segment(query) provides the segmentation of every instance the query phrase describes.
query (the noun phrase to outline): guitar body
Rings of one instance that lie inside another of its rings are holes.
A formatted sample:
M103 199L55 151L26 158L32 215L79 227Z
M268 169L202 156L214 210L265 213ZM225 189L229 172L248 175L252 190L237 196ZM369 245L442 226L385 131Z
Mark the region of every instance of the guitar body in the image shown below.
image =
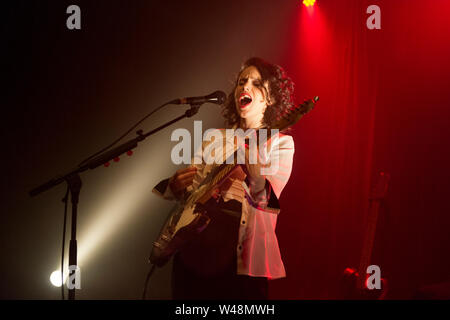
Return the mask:
M221 177L218 181L214 181L210 184L204 184L189 194L185 201L182 201L170 215L169 218L163 227L157 240L153 243L153 247L150 258L150 262L160 267L166 264L175 253L185 244L194 238L204 230L208 225L211 219L208 213L207 207L205 205L208 200L217 195L220 191L221 187L227 185L231 179L237 179L241 181L245 179L246 175L240 165L223 165L216 173L216 177Z
M186 208L180 204L179 204L173 213L171 213L168 220L162 229L158 238L154 243L152 251L149 259L151 263L160 267L166 264L170 259L182 246L201 232L209 224L209 217L202 212L196 212L193 207Z

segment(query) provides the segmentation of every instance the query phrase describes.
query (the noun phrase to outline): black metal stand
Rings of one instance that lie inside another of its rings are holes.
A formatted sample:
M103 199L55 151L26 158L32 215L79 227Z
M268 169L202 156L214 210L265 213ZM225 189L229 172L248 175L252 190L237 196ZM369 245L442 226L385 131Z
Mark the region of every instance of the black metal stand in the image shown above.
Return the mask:
M70 175L66 180L68 184L71 195L72 211L71 232L71 236L69 250L69 266L77 266L77 243L76 236L77 214L79 195L82 184L81 180L78 174ZM75 300L75 289L74 287L71 289L69 289L69 300ZM69 275L70 276L77 271L73 269Z
M137 137L126 142L119 146L92 159L80 166L63 175L58 176L35 188L29 192L30 196L35 196L65 181L67 182L71 193L72 212L71 231L71 237L69 251L69 266L77 266L77 243L76 236L77 214L78 205L82 182L79 174L89 169L94 169L137 147L138 143L142 141L149 136L187 117L191 117L197 113L200 107L200 104L191 104L191 108L186 111L183 115L176 118L147 133L144 134L142 130L136 131ZM69 290L69 300L75 300L75 288ZM71 275L77 271L73 270L72 269Z

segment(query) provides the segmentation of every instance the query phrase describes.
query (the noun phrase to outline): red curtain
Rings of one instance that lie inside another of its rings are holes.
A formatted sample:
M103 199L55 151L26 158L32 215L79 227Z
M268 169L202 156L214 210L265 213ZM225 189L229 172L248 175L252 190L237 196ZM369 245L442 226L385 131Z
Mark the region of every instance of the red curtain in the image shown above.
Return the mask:
M368 210L370 189L379 171L387 171L393 177L388 196L381 211L372 263L380 266L383 277L389 278L392 288L389 298L408 298L421 285L445 280L445 266L449 265L448 258L439 253L431 236L439 237L440 248L449 248L442 225L448 225L449 219L440 213L438 207L446 206L444 200L434 205L432 224L425 224L431 220L425 213L436 194L423 190L428 185L441 185L439 192L444 196L448 183L440 176L449 172L441 161L432 164L423 152L448 159L448 125L450 97L447 92L449 44L447 38L450 3L443 1L374 1L345 0L341 1L318 1L312 10L302 6L292 15L291 43L284 59L286 68L296 83L296 94L300 100L318 95L320 100L316 108L296 125L292 133L296 143L296 151L291 179L282 196L282 207L277 232L288 275L286 279L275 281L271 284L273 298L294 299L339 298L339 281L345 267L358 267ZM369 30L366 25L368 5L377 4L381 10L381 30ZM430 266L444 268L439 277L428 277L423 274ZM416 169L434 165L432 172L421 178ZM434 249L432 254L422 254L428 248Z

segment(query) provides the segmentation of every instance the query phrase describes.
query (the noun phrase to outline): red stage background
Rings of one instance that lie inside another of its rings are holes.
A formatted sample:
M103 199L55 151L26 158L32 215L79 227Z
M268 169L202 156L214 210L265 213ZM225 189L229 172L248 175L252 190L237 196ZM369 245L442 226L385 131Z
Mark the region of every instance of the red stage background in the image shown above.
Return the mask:
M358 267L368 204L369 191L377 172L384 171L391 174L391 179L387 197L381 211L376 237L373 264L380 265L382 276L388 279L390 290L388 298L412 298L416 289L428 284L450 281L450 223L448 197L449 189L450 83L450 25L448 21L450 6L449 1L318 1L313 10L303 7L292 26L291 45L284 60L294 75L299 97L319 95L321 99L316 108L297 125L294 134L296 145L295 168L289 184L283 195L283 209L277 229L282 250L286 259L288 278L273 285L274 298L327 298L338 297L337 285L345 267ZM381 30L369 30L366 26L366 7L376 3L381 9Z

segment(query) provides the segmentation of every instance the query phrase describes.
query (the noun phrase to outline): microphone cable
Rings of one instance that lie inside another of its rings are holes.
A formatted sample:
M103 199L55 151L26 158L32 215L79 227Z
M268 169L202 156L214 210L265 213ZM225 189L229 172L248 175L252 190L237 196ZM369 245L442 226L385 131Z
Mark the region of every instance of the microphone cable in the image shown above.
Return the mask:
M154 271L156 267L153 263L148 273L145 281L143 290L142 295L142 300L145 300L146 298L146 294L148 285L150 278Z
M64 268L64 260L65 240L66 230L67 212L68 204L69 190L69 186L67 186L66 194L62 200L65 204L64 212L63 229L62 245L61 264L61 290L62 300L65 300L64 293L64 272L63 274Z
M171 104L176 100L172 100L172 101L166 103L160 106L145 116L128 130L113 142L99 151L90 156L82 161L82 162L77 166L80 167L93 158L109 149L115 145L127 135L140 124L153 114L161 109L167 105Z

